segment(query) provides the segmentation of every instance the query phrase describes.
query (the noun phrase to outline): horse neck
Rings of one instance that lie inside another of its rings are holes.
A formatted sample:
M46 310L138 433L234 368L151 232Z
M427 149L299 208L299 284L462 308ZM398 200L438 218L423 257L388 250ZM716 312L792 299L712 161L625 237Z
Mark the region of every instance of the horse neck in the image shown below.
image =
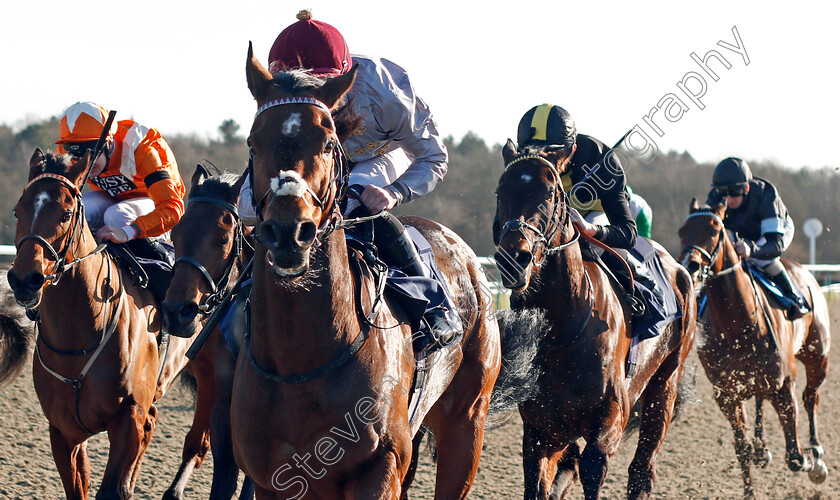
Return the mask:
M587 279L579 242L561 250L547 257L543 265L539 276L543 287L553 292L545 295L550 297L552 302L559 301L565 304L579 304L588 303L589 299L587 295ZM555 247L570 240L575 231L571 223L567 223L554 238L551 246Z
M116 291L122 288L118 269L104 251L82 261L63 273L55 286L48 285L44 290L40 307L41 333L53 347L63 350L73 350L86 347L101 337L101 333L111 318L105 318L106 300L111 300L110 308L116 307L116 303L112 300ZM96 241L85 223L67 256L68 260L76 260L85 257L96 249ZM110 287L104 286L110 274Z
M723 326L727 326L724 330L730 330L739 334L755 323L755 318L759 305L756 301L754 290L748 272L741 265L741 260L727 236L723 234L724 239L720 255L717 260L718 265L712 266L715 272L725 271L734 267L733 271L723 275L710 277L706 285L710 311L710 317L714 318Z
M284 373L298 373L313 369L327 362L353 340L360 331L360 325L355 313L354 281L350 269L344 230L336 230L324 241L323 248L313 257L312 266L319 269L308 285L287 287L277 284L270 268L265 262L266 252L259 248L255 260L252 306L251 353L263 367L275 369Z

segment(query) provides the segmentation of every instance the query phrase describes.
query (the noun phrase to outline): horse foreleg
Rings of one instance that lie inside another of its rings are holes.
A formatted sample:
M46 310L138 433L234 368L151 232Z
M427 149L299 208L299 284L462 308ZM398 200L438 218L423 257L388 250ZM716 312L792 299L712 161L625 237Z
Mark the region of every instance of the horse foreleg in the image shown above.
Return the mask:
M110 447L108 460L99 491L96 500L115 499L127 499L132 497L133 485L140 459L151 437L154 427L154 418L143 409L141 405L133 401L129 401L123 405L115 416L107 425Z
M804 357L802 361L805 367L806 373L806 386L802 394L803 404L809 419L809 443L818 458L822 457L824 452L818 440L817 423L817 412L819 404L819 388L826 378L828 371L828 360L827 356L815 356L811 357Z
M568 482L568 468L575 465L573 461L576 457L566 456L565 452L567 448L554 449L535 427L523 419L523 459L524 481L525 488L524 493L524 500L546 500L550 498L557 473L558 461L563 457L569 460L563 464L566 468L564 474ZM577 448L577 444L573 443L573 447ZM573 449L568 453L574 453Z
M567 496L571 488L578 479L578 462L580 455L580 446L574 441L563 451L557 464L557 469L551 491L550 498L553 500L562 500Z
M786 378L780 388L771 397L771 402L779 417L780 423L785 437L786 447L786 461L790 470L795 472L800 471L810 471L813 467L813 461L808 457L803 455L800 448L797 431L798 409L794 393L793 382L790 378Z
M767 449L763 434L763 398L757 395L755 399L756 410L753 446L753 462L760 467L765 468L770 463L772 455Z
M69 442L57 427L49 426L51 446L54 460L64 487L66 498L74 500L87 500L90 478L90 467L86 449L87 442L75 443Z
M680 375L680 370L675 367L680 361L678 350L660 368L648 384L641 397L641 418L638 443L635 455L628 469L629 474L627 499L649 498L652 491L655 475L655 457L664 440L672 419L676 400Z
M379 458L347 484L343 498L347 500L353 499L390 500L400 498L401 492L401 482L400 462L395 451L391 450ZM412 444L408 442L404 445L408 447ZM261 495L257 494L258 500Z
M194 470L200 466L207 452L210 448L210 428L211 414L216 395L216 385L213 370L213 360L202 358L200 354L191 364L190 371L196 378L197 390L196 405L192 425L185 438L182 455L182 462L172 483L163 496L163 500L177 500L182 498L185 487Z
M729 422L733 430L735 451L742 473L742 477L744 484L744 494L745 498L755 498L752 482L751 466L752 454L751 446L746 437L746 422L747 416L743 401L737 399L733 396L726 394L715 387L714 393L717 404Z
M239 470L234 458L230 416L233 377L236 361L231 352L224 346L220 336L216 351L214 366L216 382L216 399L212 409L210 427L214 469L210 496L211 500L222 499L226 500L232 498L236 490ZM250 498L254 495L250 481L247 477L240 494L241 499Z

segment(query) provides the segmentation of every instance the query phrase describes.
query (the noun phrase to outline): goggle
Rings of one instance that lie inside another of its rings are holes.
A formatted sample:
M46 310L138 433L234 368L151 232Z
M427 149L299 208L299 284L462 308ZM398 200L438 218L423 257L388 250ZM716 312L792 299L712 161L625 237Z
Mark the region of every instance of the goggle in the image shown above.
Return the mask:
M85 142L66 143L62 145L67 154L72 156L78 158L82 157L89 149L91 150L96 147L97 141L89 141Z
M745 196L747 184L734 184L736 185L720 186L714 186L717 193L721 198L730 197L736 197Z

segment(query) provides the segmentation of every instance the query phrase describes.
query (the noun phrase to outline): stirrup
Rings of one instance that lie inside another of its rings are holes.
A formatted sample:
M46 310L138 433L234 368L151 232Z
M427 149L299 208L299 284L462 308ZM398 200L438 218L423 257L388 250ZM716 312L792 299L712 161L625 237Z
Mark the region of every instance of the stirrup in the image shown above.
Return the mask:
M645 314L646 308L644 302L632 293L625 294L625 299L626 299L631 312L631 315L635 317L640 317Z

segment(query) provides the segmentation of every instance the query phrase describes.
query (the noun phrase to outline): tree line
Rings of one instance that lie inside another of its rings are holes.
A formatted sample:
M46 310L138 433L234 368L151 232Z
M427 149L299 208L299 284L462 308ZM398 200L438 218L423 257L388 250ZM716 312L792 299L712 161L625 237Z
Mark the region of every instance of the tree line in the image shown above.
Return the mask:
M450 137L445 140L450 156L448 174L432 193L407 205L395 208L397 215L418 215L435 220L451 228L480 255L492 255L494 250L491 233L496 201L494 191L503 168L500 144L491 145L469 132L459 142ZM677 230L685 220L691 200L696 197L702 205L708 193L715 164L696 162L688 152L669 151L643 161L628 154L620 154L628 182L654 208L653 237L674 255L679 253ZM796 237L785 255L801 262L807 262L809 255L809 240L800 230L806 218L815 217L822 221L824 229L817 241L816 258L818 263L840 263L840 248L834 228L840 226L840 176L835 169L826 168L818 170L794 169L782 165L745 159L750 165L754 175L769 180L776 186L797 226ZM58 118L54 117L27 126L16 133L10 126L0 125L0 173L5 180L0 186L0 243L11 244L15 241L15 222L12 209L26 184L29 159L35 148L53 149L58 132ZM165 136L177 159L180 171L188 187L198 162L210 162L220 170L241 173L247 165L248 148L236 122L228 120L220 125L218 139L209 139L187 134Z

